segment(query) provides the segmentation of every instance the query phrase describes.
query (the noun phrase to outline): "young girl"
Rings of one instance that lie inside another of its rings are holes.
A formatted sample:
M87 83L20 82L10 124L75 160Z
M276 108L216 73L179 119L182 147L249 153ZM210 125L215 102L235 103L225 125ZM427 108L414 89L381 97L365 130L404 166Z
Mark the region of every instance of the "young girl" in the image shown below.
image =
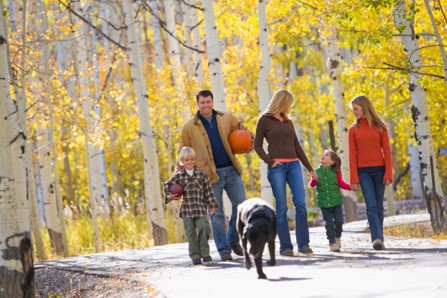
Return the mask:
M316 174L312 176L310 183L311 188L317 186L317 204L321 209L323 217L327 225L325 225L327 238L329 241L330 247L330 251L335 252L340 252L341 244L341 239L343 220L343 210L342 212L343 197L340 188L347 190L351 190L350 185L344 182L340 171L341 163L340 157L333 150L326 150L320 158L320 166L315 170Z
M214 195L210 181L206 173L195 166L196 162L196 152L190 147L183 147L179 154L179 161L184 168L175 173L169 180L164 183L164 191L167 203L173 200L179 200L183 198L180 210L180 216L183 220L185 232L188 241L189 249L189 255L194 265L201 264L201 257L205 263L211 261L210 250L208 241L210 237L211 231L208 216L208 207L211 214L214 212L218 205ZM183 186L184 192L182 196L175 194L171 194L169 188L174 184L179 184Z

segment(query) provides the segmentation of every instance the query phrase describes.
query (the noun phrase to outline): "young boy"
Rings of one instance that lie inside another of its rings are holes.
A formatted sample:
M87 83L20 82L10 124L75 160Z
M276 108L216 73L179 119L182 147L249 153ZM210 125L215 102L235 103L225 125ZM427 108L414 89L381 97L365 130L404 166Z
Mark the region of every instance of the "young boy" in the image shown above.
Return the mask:
M206 173L195 166L196 162L196 152L190 147L183 147L179 154L179 161L184 168L175 173L171 178L164 183L164 190L166 203L172 200L178 200L183 199L180 210L180 216L183 220L185 232L189 246L189 254L194 265L201 265L201 257L205 263L212 261L208 240L209 240L211 232L208 214L208 208L212 215L218 206L217 201L214 196L211 184ZM184 190L183 195L171 194L170 187L174 184L181 184Z

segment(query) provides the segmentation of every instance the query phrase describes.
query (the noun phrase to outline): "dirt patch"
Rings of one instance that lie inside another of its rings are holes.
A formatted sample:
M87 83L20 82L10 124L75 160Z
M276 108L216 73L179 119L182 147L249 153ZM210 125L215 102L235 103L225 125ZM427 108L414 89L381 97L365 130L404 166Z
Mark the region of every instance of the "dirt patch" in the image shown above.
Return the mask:
M80 272L76 272L49 268L39 268L35 270L35 297L43 298L52 297L63 297L67 298L88 297L106 297L110 298L117 297L159 297L154 289L148 285L140 282L112 276L110 277L97 276Z

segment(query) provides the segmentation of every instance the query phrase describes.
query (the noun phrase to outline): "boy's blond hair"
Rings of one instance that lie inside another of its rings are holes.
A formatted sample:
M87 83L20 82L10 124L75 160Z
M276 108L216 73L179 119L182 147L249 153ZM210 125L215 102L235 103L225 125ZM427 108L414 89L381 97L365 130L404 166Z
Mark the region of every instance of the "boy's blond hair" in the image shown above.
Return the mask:
M183 163L186 157L191 157L195 159L196 157L196 153L193 148L185 146L185 147L182 148L179 153L179 161L181 165L185 165Z

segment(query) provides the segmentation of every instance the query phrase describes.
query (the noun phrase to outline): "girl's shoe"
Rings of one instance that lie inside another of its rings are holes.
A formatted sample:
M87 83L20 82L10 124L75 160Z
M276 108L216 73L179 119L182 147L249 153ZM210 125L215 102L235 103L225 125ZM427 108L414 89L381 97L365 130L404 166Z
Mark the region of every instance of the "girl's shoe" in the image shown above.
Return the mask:
M335 244L336 243L339 250L341 249L341 238L340 237L335 239L336 240Z
M340 248L338 247L337 243L334 243L330 244L330 251L333 252L340 252Z

